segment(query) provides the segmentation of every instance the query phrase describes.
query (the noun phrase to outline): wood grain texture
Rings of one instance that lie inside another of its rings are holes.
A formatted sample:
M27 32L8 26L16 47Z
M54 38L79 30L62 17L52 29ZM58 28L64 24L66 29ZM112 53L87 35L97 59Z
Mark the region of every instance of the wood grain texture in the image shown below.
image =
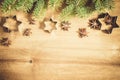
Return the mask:
M78 28L82 26L82 27L87 25L87 20L75 18L71 20L72 24L72 28L67 32L66 32L59 30L51 34L47 34L43 32L36 29L35 30L31 38L30 36L29 38L20 36L18 37L14 40L14 44L10 47L9 48L0 46L0 80L74 80L119 80L120 78L120 29L118 28L114 29L112 34L109 35L101 33L102 32L88 29L89 32L88 37L83 38L79 38L76 32ZM114 15L119 17L118 18L117 22L120 26L120 4L119 6L120 2L119 0L115 0L116 2L116 6L114 10L110 11L110 14L114 16Z

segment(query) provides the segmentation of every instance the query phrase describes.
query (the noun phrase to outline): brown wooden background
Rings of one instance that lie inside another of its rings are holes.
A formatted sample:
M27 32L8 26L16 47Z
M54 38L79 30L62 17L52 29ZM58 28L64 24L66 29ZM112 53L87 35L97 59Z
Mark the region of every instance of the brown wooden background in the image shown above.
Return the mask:
M76 26L73 28L69 30L71 31L67 32L59 31L54 34L49 35L41 32L41 35L36 35L31 38L27 38L23 39L24 38L19 38L15 40L13 46L12 46L8 48L0 46L0 80L119 80L120 78L120 29L118 28L114 29L113 33L109 35L101 33L102 32L98 31L89 30L90 33L88 37L81 39L76 35L76 31L79 26L83 26L86 25L86 20L82 19L78 19L74 18L76 19L71 20L72 24L72 26ZM110 14L114 16L118 16L118 18L117 22L120 26L120 2L119 0L115 0L116 2L115 6L116 6L114 10L110 11ZM37 30L36 33L34 34L37 34Z

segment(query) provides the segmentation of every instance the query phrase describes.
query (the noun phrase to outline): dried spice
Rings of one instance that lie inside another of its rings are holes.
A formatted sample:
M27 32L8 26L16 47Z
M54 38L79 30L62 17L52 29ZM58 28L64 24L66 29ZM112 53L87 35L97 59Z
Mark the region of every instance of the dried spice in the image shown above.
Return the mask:
M110 16L110 14L108 13L100 13L97 17L97 18L90 19L88 23L90 28L91 28L95 29L100 30L105 33L107 34L111 34L113 29L113 28L117 28L120 26L116 23L117 19L117 16ZM103 30L101 30L101 27L105 27L105 26L109 26ZM104 19L101 21L99 21L100 19ZM105 24L106 25L104 25L104 24Z
M10 38L2 38L0 41L1 45L6 46L10 47L8 46L11 45L11 40L8 39Z
M88 31L87 33L86 28L80 28L79 27L78 32L80 38L87 36L88 36Z
M65 31L69 31L67 30L71 27L69 26L72 24L67 21L63 21L62 23L61 21L61 27L60 25L61 29L61 30Z
M32 33L30 28L28 28L24 30L23 35L24 36L30 36Z
M96 18L92 18L94 19L90 19L88 23L88 26L92 29L100 30L102 25L98 19Z

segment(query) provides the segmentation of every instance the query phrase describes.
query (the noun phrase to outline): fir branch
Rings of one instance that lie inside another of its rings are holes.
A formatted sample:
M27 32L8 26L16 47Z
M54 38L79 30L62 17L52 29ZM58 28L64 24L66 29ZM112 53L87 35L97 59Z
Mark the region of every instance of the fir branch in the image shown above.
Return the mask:
M34 1L35 0L4 0L3 4L2 5L2 10L3 12L7 12L17 10L21 10L26 12L30 10L33 5Z
M95 2L95 6L96 10L101 11L107 9L108 9L108 10L113 8L114 4L114 1L112 0L96 0Z
M22 9L23 6L25 2L25 0L17 0L15 5L13 6L15 10L19 10Z
M104 7L109 10L112 10L110 9L114 8L115 4L114 6L114 0L104 0L104 3L102 4L106 5Z
M15 2L17 0L4 0L2 3L2 12L4 12L5 13L10 11L11 9L12 11L12 7L11 7Z
M76 7L72 4L63 9L59 16L59 19L64 20L71 16L74 12L74 7Z
M90 7L79 7L77 8L76 9L76 14L77 16L82 18L83 17L87 17L90 13L91 15L92 11Z
M27 12L32 8L34 1L35 0L25 0L23 5L22 8L23 11Z
M54 10L58 11L59 8L63 6L62 5L64 1L65 0L56 0L56 2L54 6L55 7Z
M113 8L114 0L4 0L2 3L2 12L4 12L4 13L16 10L22 10L20 11L28 12L32 9L31 15L32 13L33 15L39 17L37 16L44 17L45 13L47 8L49 8L53 10L53 12L56 11L60 11L58 12L62 11L61 12L59 16L60 19L64 19L68 18L73 15L74 16L78 16L83 17L90 14L91 13L95 10L97 11L101 11L107 9L108 9L108 10ZM34 4L35 3L37 4Z
M48 4L50 8L53 7L56 1L57 0L49 0Z
M45 9L46 11L45 6L45 2L44 1L46 0L38 0L34 10L33 13L34 16L38 17L38 16L43 18L45 14Z
M104 9L103 5L102 0L96 0L95 5L96 10L100 10Z
M48 7L53 9L53 11L58 11L59 8L63 6L62 5L64 1L65 0L49 0L49 3L48 1L49 6Z
M89 0L75 0L75 4L77 8L78 6L81 7L85 6L88 1Z
M80 6L78 7L85 6L88 0L66 0L66 2L69 6L69 4L74 4L76 6Z
M66 0L66 4L71 5L69 4L74 4L74 1L76 0Z

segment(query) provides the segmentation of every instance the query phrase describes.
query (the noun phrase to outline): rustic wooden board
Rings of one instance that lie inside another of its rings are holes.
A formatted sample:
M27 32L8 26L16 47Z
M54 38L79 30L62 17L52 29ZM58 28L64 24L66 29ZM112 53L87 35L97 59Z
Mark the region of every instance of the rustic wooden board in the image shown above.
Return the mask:
M80 39L76 34L76 30L77 30L79 26L85 26L86 20L81 20L74 18L76 19L71 20L73 28L68 32L59 31L55 32L55 34L50 35L42 32L38 35L35 35L39 33L38 32L37 30L34 36L33 34L33 37L27 38L20 37L15 40L13 45L12 46L8 48L0 46L0 80L74 80L119 80L120 78L120 29L118 28L114 29L113 33L109 35L101 33L100 31L89 30L88 29L89 33L88 37ZM120 25L120 9L119 11L120 5L119 6L120 0L116 0L116 6L117 6L114 10L109 13L112 15L117 15L118 17L117 23Z

